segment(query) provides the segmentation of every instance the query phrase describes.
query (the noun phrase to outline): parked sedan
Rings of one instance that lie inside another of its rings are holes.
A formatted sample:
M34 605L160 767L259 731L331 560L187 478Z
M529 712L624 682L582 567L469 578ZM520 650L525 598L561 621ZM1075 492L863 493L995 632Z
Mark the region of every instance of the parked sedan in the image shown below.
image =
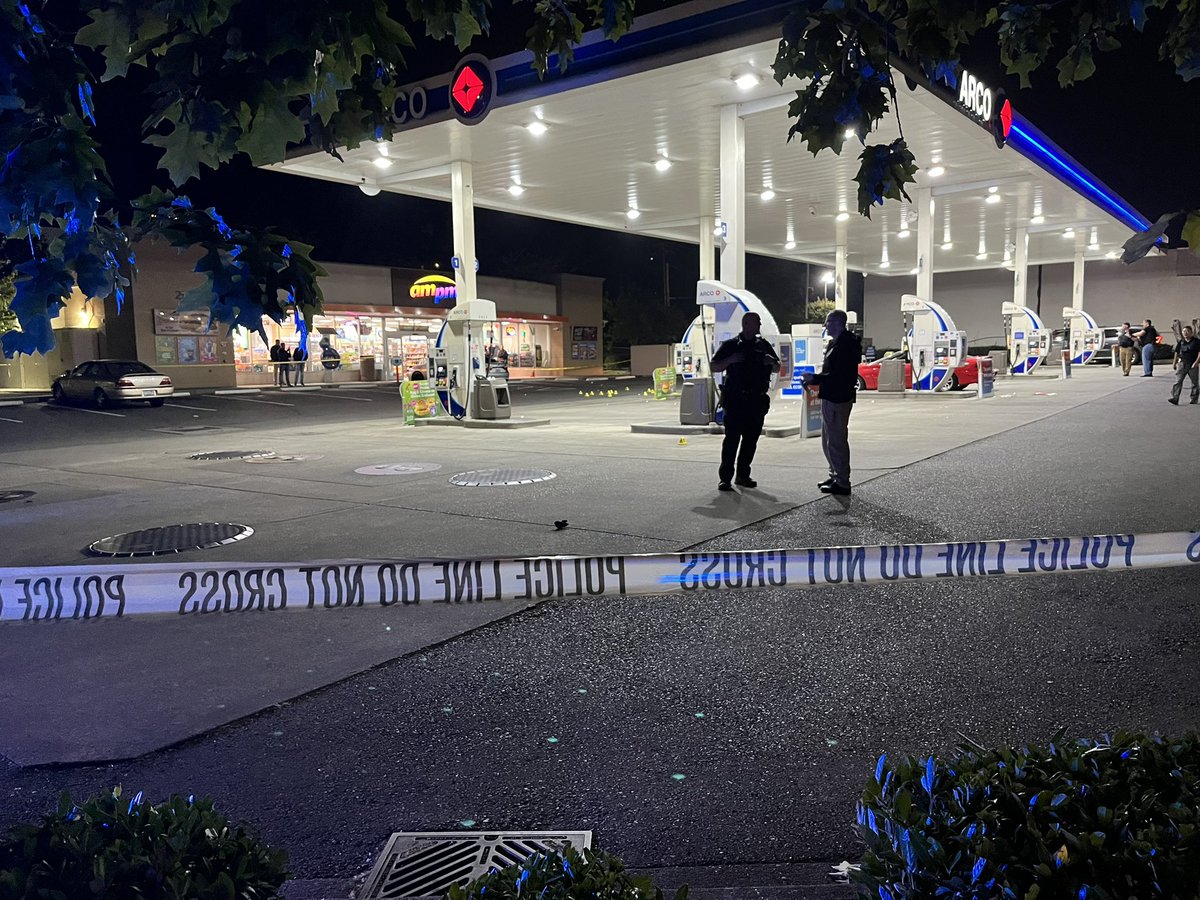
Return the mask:
M978 366L974 359L970 359L953 370L947 387L952 390L960 390L978 382ZM881 360L860 363L858 369L858 390L877 390L879 379ZM905 384L908 389L912 389L912 364L906 359L904 363L905 369Z
M98 408L104 408L121 401L144 401L153 406L162 406L165 399L173 394L174 389L170 378L135 360L93 360L81 364L57 378L52 387L52 395L55 401L79 400L91 402Z

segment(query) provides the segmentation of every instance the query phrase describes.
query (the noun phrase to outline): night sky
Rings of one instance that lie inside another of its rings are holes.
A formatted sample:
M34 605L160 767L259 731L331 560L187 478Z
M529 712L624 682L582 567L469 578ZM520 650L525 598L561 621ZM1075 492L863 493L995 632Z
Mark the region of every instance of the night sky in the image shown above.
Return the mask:
M1145 40L1102 57L1097 74L1079 87L1059 89L1053 69L1036 76L1033 88L1021 90L1017 80L1003 75L994 42L980 38L962 62L990 83L1003 85L1015 107L1075 159L1152 220L1165 211L1200 206L1200 169L1195 160L1200 141L1200 79L1187 85L1157 58L1157 39L1149 28ZM216 205L231 223L274 225L294 239L313 244L319 260L419 268L446 267L452 254L449 204L384 193L370 199L354 188L252 169L243 159L187 185L183 190L201 205ZM609 278L609 290L661 298L663 254L670 265L671 295L680 303L689 303L699 268L695 246L487 211L476 210L477 246L483 274L539 280L563 271ZM100 133L121 196L134 196L149 187L159 151L139 144L140 111L127 101L131 84L102 85L98 97ZM805 264L750 257L746 285L763 296L802 303ZM506 25L512 9L495 9L496 36L470 48L494 57L520 48L524 24ZM412 80L450 69L458 55L452 47L431 44L409 54ZM658 0L650 6L639 4L639 13L668 4ZM806 152L797 143L788 152Z

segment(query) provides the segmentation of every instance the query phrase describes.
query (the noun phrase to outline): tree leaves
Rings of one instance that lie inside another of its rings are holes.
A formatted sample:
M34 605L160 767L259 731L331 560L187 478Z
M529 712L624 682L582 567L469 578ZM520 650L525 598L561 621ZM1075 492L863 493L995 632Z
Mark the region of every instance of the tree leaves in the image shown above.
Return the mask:
M91 10L91 22L80 29L75 36L76 43L82 46L103 50L106 63L106 68L101 80L124 76L128 70L130 55L130 48L134 42L134 30L129 9L121 4L111 7Z
M268 89L265 98L251 118L249 105L243 104L238 116L242 126L242 132L236 144L238 150L247 154L254 165L262 165L284 161L288 143L300 143L306 134L302 125L288 107L286 98Z
M858 211L869 219L872 205L883 205L885 199L912 201L905 189L905 185L915 182L915 174L919 169L914 157L903 138L899 138L889 144L867 146L859 157L860 167L855 179L858 185Z
M1200 252L1200 210L1193 210L1188 213L1181 235L1182 240L1191 248L1193 252Z
M1123 245L1122 261L1128 264L1143 258L1155 245L1164 234L1173 219L1184 213L1178 211L1162 214L1157 221L1149 228L1130 237Z

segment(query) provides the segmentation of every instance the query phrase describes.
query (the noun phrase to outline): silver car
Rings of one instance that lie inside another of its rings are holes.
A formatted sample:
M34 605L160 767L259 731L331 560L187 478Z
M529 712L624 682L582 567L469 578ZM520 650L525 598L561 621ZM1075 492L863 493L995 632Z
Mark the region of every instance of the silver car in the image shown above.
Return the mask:
M165 399L173 394L174 388L170 378L139 361L110 359L85 362L58 377L52 386L52 395L55 401L79 400L91 402L98 408L104 408L121 401L143 401L157 407L162 406Z

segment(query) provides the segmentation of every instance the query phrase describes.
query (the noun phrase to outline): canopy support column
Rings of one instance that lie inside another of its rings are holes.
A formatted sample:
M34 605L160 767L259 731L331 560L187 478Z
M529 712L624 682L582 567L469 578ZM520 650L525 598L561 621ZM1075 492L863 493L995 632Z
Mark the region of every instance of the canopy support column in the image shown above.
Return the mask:
M477 299L475 237L471 162L456 160L451 163L451 184L453 248L458 264L454 271L458 306Z
M835 289L834 307L839 310L848 311L847 280L847 248L844 240L838 242L835 253L834 283Z
M715 280L715 250L714 231L716 227L716 216L702 216L700 218L700 241L699 276L700 280Z
M933 250L935 202L931 188L922 188L917 191L916 207L917 215L917 257L916 296L920 299L930 303L933 299Z
M1028 231L1026 227L1020 227L1015 230L1015 245L1013 262L1014 282L1013 302L1018 306L1027 307L1028 241Z
M1083 234L1077 234L1074 260L1072 297L1072 307L1076 309L1083 309L1083 305L1085 258L1084 259L1085 248Z
M736 105L721 107L719 144L720 154L720 204L721 218L726 227L725 244L721 249L720 264L720 280L731 288L745 288L745 124Z

